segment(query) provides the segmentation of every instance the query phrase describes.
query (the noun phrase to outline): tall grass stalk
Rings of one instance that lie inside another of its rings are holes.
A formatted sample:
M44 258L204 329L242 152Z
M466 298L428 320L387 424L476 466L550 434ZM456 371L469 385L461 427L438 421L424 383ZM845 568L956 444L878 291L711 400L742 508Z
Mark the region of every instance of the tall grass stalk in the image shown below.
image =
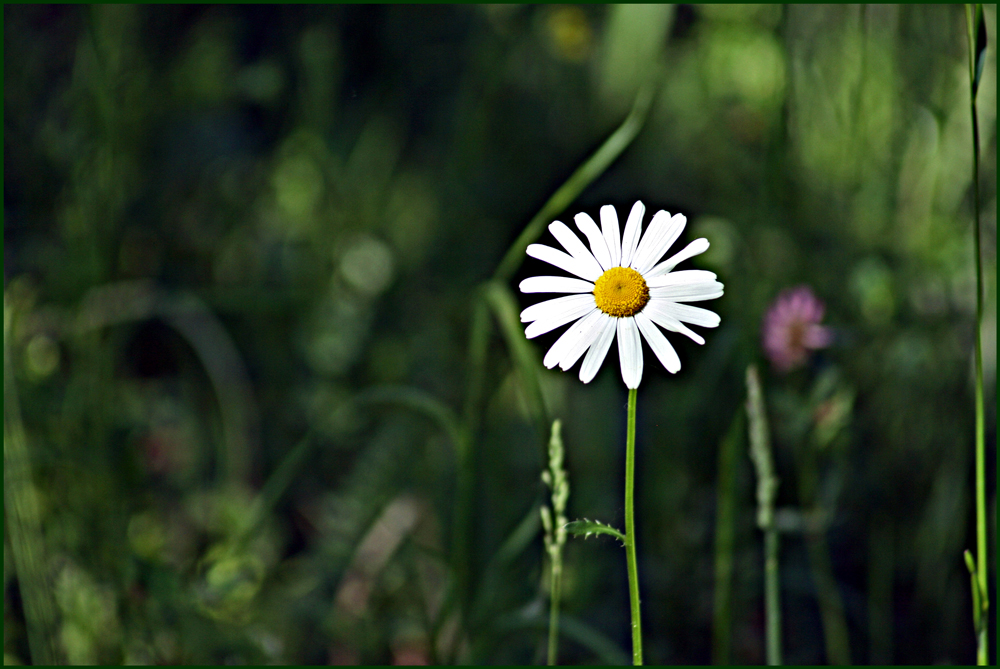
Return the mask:
M969 50L970 106L972 129L973 182L974 194L974 238L976 277L975 368L975 449L977 553L975 564L970 566L970 571L974 572L972 580L974 609L977 644L977 663L982 666L989 664L988 634L989 606L987 538L985 491L985 418L982 361L982 318L984 294L981 246L979 175L979 136L976 97L984 63L987 38L982 4L966 5L967 30Z
M770 444L770 438L762 390L756 365L749 365L746 372L747 398L747 410L749 430L750 454L757 475L757 489L756 494L758 507L757 522L764 535L765 612L766 616L766 658L769 666L782 665L779 560L779 538L774 516L774 507L779 480L776 474Z
M540 516L545 531L544 538L545 546L550 562L550 613L547 652L547 662L549 666L556 666L558 657L558 647L562 574L562 550L567 537L565 511L569 494L569 486L567 474L563 467L564 451L561 436L561 423L557 418L552 425L548 454L549 458L548 468L542 473L542 479L551 490L551 509L542 504Z

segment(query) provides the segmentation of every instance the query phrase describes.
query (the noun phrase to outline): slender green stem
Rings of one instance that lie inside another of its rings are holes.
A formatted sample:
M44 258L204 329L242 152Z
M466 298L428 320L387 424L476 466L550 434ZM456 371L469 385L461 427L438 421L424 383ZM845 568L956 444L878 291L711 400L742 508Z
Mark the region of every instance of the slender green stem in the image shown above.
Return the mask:
M975 580L978 590L979 618L976 631L977 641L977 664L984 666L989 663L988 636L987 632L989 604L985 477L985 417L982 360L982 318L984 293L981 249L979 175L979 137L976 98L978 82L977 62L986 45L983 10L981 5L966 6L969 42L970 88L970 106L973 138L974 238L976 278L975 377L975 440L977 555L976 565L977 571Z
M559 627L559 604L561 596L561 585L562 563L561 555L552 556L550 590L550 610L549 631L547 655L547 662L549 666L555 666L557 662Z
M637 567L634 515L634 477L635 443L636 403L637 389L630 389L628 401L627 441L625 491L625 543L628 571L633 647L633 664L638 666L643 664L640 603Z
M781 626L781 620L779 582L779 538L777 529L773 525L764 532L765 570L765 603L767 632L766 649L767 662L769 666L778 666L782 664L781 640L780 630Z

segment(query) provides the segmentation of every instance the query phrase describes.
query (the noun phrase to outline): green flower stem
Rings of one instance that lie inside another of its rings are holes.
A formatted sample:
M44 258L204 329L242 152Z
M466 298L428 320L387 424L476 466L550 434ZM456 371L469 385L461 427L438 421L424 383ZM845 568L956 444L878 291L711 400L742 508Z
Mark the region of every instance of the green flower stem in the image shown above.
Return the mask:
M630 389L628 400L627 441L625 491L625 543L628 571L633 647L633 665L638 666L643 664L640 603L637 567L634 516L634 476L636 403L637 389Z
M981 71L981 61L985 53L987 39L982 4L966 5L966 12L969 42L970 100L971 119L973 136L974 240L977 290L976 296L975 359L975 440L977 555L974 585L979 591L973 593L974 603L978 604L976 620L977 654L977 664L983 666L989 664L988 636L987 632L989 604L985 477L985 420L981 340L984 291L981 247L979 177L979 136L976 97Z

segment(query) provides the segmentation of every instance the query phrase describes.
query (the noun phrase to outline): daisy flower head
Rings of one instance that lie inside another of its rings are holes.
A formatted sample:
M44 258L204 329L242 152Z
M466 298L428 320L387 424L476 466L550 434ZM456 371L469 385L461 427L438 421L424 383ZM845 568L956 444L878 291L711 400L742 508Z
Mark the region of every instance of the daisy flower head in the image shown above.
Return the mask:
M784 291L775 299L764 318L762 328L762 342L765 353L775 368L782 372L788 372L805 363L810 351L830 346L833 340L833 333L829 328L819 324L824 315L825 305L819 300L808 286L802 285Z
M565 372L583 356L579 379L588 384L595 376L617 335L622 378L629 389L638 388L644 368L640 332L664 367L673 374L682 367L678 355L658 327L683 334L702 345L705 340L684 324L716 328L721 320L715 312L682 303L721 298L724 288L712 272L697 270L673 271L677 264L708 249L709 242L701 237L670 258L658 262L684 230L686 216L658 211L643 234L641 229L645 208L641 202L634 203L621 235L616 209L609 204L600 209L601 228L585 212L575 215L575 224L589 242L589 248L560 220L549 224L549 230L567 252L540 244L529 244L526 254L555 266L577 277L539 276L526 279L519 284L522 293L563 293L568 294L527 307L520 315L529 339L572 323L547 352L542 363L550 369L557 365Z

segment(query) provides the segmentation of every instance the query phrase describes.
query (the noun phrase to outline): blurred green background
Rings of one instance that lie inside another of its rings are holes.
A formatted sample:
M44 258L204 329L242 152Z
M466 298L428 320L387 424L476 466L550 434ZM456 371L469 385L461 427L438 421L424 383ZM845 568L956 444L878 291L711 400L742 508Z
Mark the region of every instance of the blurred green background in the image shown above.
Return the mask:
M976 655L964 549L974 547L972 354L976 318L966 17L962 6L79 6L4 6L5 663L45 659L84 663L529 663L544 660L548 593L538 509L548 495L540 479L546 433L536 417L562 419L571 492L567 514L621 525L626 396L614 351L592 384L538 364L555 333L530 342L545 404L537 406L493 316L480 383L468 361L477 291L535 212L625 118L641 85L653 78L657 92L644 128L626 150L559 218L610 204L684 213L690 222L679 244L704 235L713 247L688 265L717 272L727 294L709 306L723 316L703 347L671 335L684 367L669 376L648 351L638 410L637 531L648 663L762 663L764 656L762 553L743 415L746 364L761 363L778 468L785 662L819 664L844 651L854 663L971 663ZM563 663L625 662L630 650L625 564L613 540L570 540L565 553ZM989 528L996 528L996 12L986 6L989 49L979 94ZM836 343L787 376L769 368L760 347L760 319L781 289L807 283L825 304ZM457 505L455 448L446 431L414 407L372 400L386 386L409 389L470 429L471 506ZM521 309L541 299L516 293L517 281L549 267L527 258L510 286ZM453 538L464 516L470 524L467 552ZM732 539L717 568L719 528ZM30 558L18 574L13 549Z

